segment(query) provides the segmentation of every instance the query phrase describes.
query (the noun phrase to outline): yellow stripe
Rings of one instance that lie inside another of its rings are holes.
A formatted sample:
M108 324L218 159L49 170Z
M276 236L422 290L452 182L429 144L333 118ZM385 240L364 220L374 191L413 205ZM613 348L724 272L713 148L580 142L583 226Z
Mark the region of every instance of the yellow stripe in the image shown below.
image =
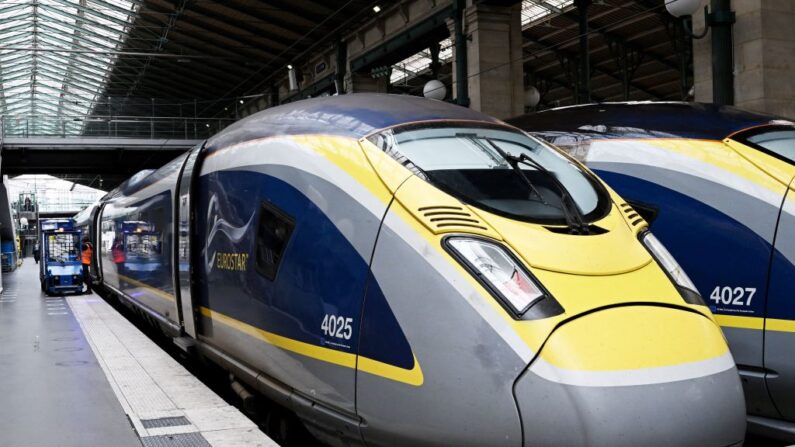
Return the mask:
M771 319L766 319L766 330L785 332L795 332L795 321L791 320Z
M356 369L356 355L314 345L271 333L245 323L205 307L200 307L201 314L206 317L253 337L285 350L347 368ZM423 385L424 377L418 361L414 357L414 367L410 370L404 369L365 357L359 356L358 370L400 382L416 386Z
M723 327L764 330L764 318L728 315L715 314L715 318L719 325Z
M791 320L775 319L765 319L761 317L752 317L723 315L715 315L715 318L722 327L740 328L747 329L762 330L764 329L772 331L787 332L795 332L795 321Z
M129 277L125 275L118 274L119 279L122 279L127 282L137 287L143 288L150 292L159 298L172 302L177 302L174 296L163 291L150 285Z

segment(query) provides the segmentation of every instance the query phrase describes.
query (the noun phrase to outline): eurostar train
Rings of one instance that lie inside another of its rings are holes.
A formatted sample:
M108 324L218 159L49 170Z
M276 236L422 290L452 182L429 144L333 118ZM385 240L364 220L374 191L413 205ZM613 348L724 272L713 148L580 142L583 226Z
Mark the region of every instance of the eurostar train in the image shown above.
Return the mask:
M652 230L679 262L706 299L726 335L743 379L751 429L775 430L779 436L795 441L795 245L795 123L780 118L741 111L735 108L693 103L616 103L564 108L521 117L512 123L563 148L587 164L648 220Z
M155 172L136 175L79 217L96 241L97 286L139 310L182 345L228 370L236 379L291 409L320 440L332 445L730 446L742 444L745 428L744 400L736 367L716 321L678 265L626 203L583 166L549 146L497 120L465 108L410 96L358 94L302 101L269 109L240 121ZM114 254L125 222L145 222L146 233L158 235L148 254L160 258L157 271L121 270Z

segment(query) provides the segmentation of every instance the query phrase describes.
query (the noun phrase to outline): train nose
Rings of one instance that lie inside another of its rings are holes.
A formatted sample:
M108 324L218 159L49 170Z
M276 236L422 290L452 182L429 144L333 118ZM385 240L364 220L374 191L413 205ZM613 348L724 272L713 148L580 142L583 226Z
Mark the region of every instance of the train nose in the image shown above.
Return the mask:
M654 306L628 306L605 309L577 318L558 328L548 339L541 352L519 379L514 389L522 420L525 446L730 446L742 444L745 430L745 407L741 386L733 360L718 327L708 318L690 311Z

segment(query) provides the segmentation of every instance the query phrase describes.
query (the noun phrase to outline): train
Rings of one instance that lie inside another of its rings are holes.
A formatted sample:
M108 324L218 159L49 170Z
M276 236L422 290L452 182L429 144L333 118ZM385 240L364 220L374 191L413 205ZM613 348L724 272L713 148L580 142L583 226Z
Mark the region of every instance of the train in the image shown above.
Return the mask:
M795 443L795 302L793 297L795 270L795 123L780 117L744 111L738 108L695 103L638 103L603 104L560 108L514 119L514 124L563 149L587 164L636 209L683 267L714 312L725 333L740 372L745 391L750 429Z
M723 446L742 445L745 429L745 405L736 365L716 321L688 278L634 209L588 169L558 150L497 119L449 103L410 96L379 94L355 94L304 100L264 110L235 123L158 170L138 173L75 218L79 227L94 240L94 287L141 313L183 348L225 369L238 382L292 411L319 441L331 445ZM150 239L146 262L158 268L132 269L120 254L125 222L138 222Z

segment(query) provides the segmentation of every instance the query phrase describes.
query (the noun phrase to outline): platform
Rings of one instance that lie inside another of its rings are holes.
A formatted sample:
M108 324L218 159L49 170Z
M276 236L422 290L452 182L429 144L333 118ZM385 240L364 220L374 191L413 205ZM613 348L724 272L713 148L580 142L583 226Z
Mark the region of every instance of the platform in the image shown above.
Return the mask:
M0 297L0 431L0 447L71 446L165 447L172 446L277 446L254 423L208 388L97 295L85 295L66 298L44 296L39 290L37 265L28 257L22 267L15 272L2 275L5 289Z

